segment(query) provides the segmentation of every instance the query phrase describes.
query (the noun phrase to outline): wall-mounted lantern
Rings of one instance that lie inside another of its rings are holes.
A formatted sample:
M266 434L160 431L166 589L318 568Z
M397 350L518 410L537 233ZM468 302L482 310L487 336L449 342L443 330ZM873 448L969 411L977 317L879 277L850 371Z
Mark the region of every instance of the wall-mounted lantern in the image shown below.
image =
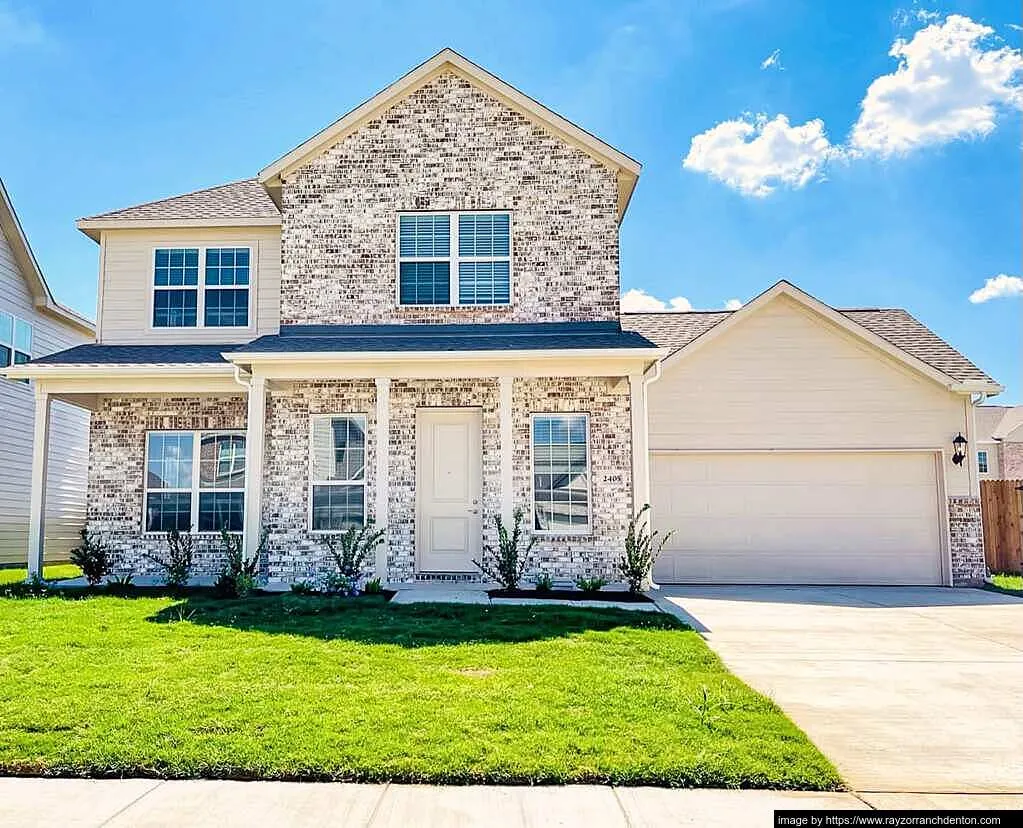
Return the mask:
M952 462L957 465L961 465L966 457L967 440L960 431L953 440L953 449Z

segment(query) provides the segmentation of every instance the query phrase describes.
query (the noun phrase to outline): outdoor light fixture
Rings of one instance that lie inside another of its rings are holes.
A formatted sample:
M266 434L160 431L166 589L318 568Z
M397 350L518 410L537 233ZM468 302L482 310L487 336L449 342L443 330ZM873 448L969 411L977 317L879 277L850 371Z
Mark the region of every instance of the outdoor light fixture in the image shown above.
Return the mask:
M957 465L961 465L966 457L966 451L967 441L960 431L953 440L953 449L952 462Z

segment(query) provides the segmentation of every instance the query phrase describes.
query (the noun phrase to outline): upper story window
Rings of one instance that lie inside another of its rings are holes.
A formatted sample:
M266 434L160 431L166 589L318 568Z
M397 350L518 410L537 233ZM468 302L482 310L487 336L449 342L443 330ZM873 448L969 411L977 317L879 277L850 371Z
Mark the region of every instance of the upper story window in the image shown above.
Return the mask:
M156 248L154 255L154 274L153 327L248 327L249 321L250 247L192 247L188 248Z
M505 305L510 304L511 253L510 212L403 213L398 219L398 300L401 305Z
M987 451L982 450L977 452L978 472L983 474L989 472L988 459L988 455Z
M27 363L31 358L32 349L33 331L31 324L6 312L0 311L0 368ZM29 380L17 380L26 384Z

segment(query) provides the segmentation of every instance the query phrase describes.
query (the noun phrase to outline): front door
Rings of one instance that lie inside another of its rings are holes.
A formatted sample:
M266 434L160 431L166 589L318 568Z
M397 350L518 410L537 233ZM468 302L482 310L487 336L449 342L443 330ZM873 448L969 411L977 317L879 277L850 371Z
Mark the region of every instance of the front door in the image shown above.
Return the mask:
M481 512L482 482L481 411L477 409L418 409L417 415L416 442L417 446L416 485L417 515L416 538L418 570L422 572L476 572L472 560L480 556L482 540L482 521Z

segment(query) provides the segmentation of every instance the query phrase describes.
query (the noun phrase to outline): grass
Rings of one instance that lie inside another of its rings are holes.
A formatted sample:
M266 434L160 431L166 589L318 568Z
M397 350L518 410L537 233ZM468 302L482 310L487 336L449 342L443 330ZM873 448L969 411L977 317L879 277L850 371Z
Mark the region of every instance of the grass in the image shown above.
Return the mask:
M523 606L391 605L378 598L354 601L292 595L262 596L236 602L205 598L89 596L0 600L0 773L511 783L609 782L621 784L832 789L841 785L835 769L774 704L733 677L697 635L666 615L618 610Z
M993 586L999 591L1023 597L1023 575L1003 573L994 573L992 576Z
M81 570L73 564L54 564L43 566L43 576L45 580L65 580L81 576ZM28 577L28 568L6 568L0 570L0 586L23 581Z

